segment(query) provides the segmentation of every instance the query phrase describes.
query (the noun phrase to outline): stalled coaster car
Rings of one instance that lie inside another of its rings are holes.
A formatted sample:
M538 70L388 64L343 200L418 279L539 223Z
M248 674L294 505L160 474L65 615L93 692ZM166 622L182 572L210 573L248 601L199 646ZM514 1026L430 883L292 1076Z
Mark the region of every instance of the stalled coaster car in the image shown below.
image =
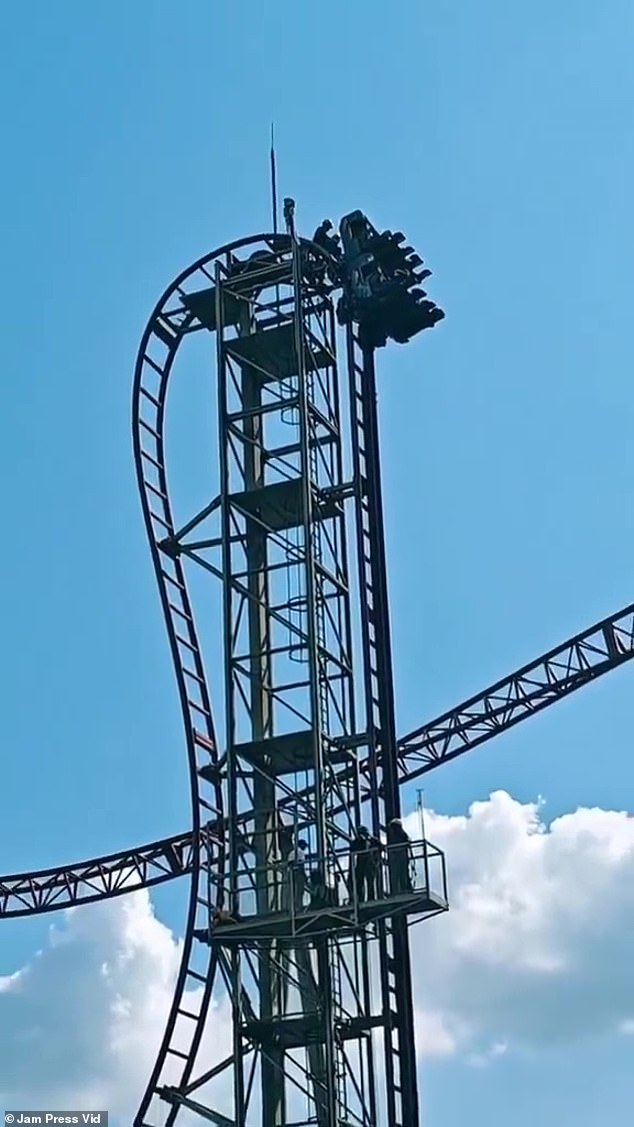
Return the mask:
M332 222L326 219L318 226L311 241L301 244L302 272L315 290L326 294L338 289L343 291L337 305L337 318L342 327L353 322L359 326L361 342L368 348L384 347L389 339L404 344L419 332L432 327L444 318L444 313L419 286L432 273L400 232L378 231L361 211L357 210L344 217L339 224L339 235L335 234ZM241 287L253 293L255 272L261 274L262 288L288 280L288 265L280 257L289 247L290 235L279 235L273 240L269 251L258 250L246 260L235 264L231 285L235 295L237 316Z
M445 317L443 311L429 300L419 284L432 274L428 269L421 269L423 261L410 245L404 245L406 237L400 232L378 232L361 211L356 211L342 218L340 226L341 248L339 262L339 279L344 291L337 308L338 323L344 325L354 321L359 325L362 342L368 348L383 347L389 338L399 343L405 343L422 330L432 327Z

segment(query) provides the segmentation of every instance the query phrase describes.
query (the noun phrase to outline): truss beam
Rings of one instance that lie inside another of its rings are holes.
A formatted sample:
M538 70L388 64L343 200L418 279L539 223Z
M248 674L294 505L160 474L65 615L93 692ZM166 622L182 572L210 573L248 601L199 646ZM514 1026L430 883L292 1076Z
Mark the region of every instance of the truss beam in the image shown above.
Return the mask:
M442 764L463 754L629 661L634 655L634 603L607 617L451 710L399 739L400 775L402 782L410 781Z

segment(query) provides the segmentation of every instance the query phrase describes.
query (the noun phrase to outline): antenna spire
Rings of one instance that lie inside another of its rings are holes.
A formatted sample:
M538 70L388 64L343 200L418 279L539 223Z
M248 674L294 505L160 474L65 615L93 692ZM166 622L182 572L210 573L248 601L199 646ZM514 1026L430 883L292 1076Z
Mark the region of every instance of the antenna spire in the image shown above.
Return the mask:
M271 184L271 195L273 226L273 234L278 235L278 215L277 192L277 178L276 159L275 144L274 123L271 123L271 130L270 164Z

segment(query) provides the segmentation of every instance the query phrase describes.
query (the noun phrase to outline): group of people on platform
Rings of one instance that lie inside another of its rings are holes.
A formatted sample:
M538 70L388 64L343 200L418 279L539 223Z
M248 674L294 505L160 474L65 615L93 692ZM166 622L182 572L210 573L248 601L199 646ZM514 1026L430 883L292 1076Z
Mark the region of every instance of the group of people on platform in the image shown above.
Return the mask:
M363 903L391 896L407 894L413 891L413 859L411 841L399 818L394 818L387 826L385 844L364 826L357 827L349 848L348 887L349 903ZM337 908L340 903L338 890L328 883L323 866L310 867L310 846L306 839L297 835L292 827L282 825L278 829L278 846L282 868L286 875L282 887L282 911L299 912ZM214 925L239 922L238 912L216 909L214 916ZM238 830L238 854L243 856L254 851L254 844ZM385 882L383 860L387 857L388 887Z
M401 895L413 892L412 873L413 861L410 839L400 819L396 818L388 824L385 845L364 826L358 828L350 846L348 890L351 901L359 903L371 901L386 895ZM307 875L309 848L307 840L299 839L295 844L293 830L287 830L288 850L284 858L289 870L290 902L294 911L323 909L338 906L337 890L328 885L322 868L311 869ZM381 862L384 849L387 853L390 888L381 888ZM306 891L309 895L309 905L305 904Z

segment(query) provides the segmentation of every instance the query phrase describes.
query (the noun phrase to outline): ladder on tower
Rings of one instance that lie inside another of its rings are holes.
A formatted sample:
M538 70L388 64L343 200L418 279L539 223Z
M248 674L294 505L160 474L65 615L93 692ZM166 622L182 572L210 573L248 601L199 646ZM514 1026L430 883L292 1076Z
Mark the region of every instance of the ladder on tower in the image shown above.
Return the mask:
M305 545L306 554L314 573L315 611L317 675L318 683L318 715L315 719L321 737L327 736L329 724L326 611L322 583L323 568L322 527L320 521L312 521L310 527L310 543ZM305 338L303 310L300 305L300 323L302 327L302 354L310 359L304 370L306 393L306 413L309 489L312 503L319 497L319 446L316 419L315 371L310 363L311 351ZM336 939L328 937L321 941L326 946L322 970L325 980L322 984L322 1005L326 1006L329 1023L333 1035L343 1016L341 976L341 961L344 955ZM335 1094L337 1115L345 1116L346 1103L346 1068L343 1047L338 1037L332 1035L329 1040L333 1048L332 1066L334 1070ZM319 862L326 873L326 857ZM317 954L318 978L320 961Z
M391 682L391 655L381 653L381 646L389 642L382 536L382 519L378 473L378 444L373 352L364 349L356 327L350 326L347 335L357 504L357 532L359 544L359 571L362 630L366 655L366 686L369 752L381 780L385 785L385 772L390 770L389 756L396 752L393 728L393 692ZM384 1004L386 1087L390 1127L405 1127L418 1122L418 1107L410 961L406 916L379 921L378 933L381 956L381 986Z

